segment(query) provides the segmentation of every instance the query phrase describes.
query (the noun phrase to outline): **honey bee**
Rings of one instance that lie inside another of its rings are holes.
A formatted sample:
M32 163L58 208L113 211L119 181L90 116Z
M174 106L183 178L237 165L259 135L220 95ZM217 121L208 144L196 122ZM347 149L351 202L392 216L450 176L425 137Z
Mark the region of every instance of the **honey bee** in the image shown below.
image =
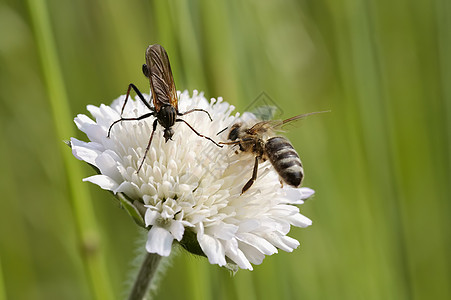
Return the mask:
M281 180L281 184L285 183L294 187L298 187L301 185L304 175L302 163L298 154L287 138L280 136L275 136L275 132L281 129L282 126L293 121L301 119L310 115L326 112L322 111L299 115L283 120L278 120L260 121L251 126L243 122L239 122L232 125L228 134L228 139L231 142L221 142L218 144L231 145L238 145L240 151L255 154L255 159L252 176L242 189L242 193L246 192L253 184L257 177L258 164L269 159L272 165L279 175Z
M146 51L146 64L143 64L142 69L143 74L149 79L153 106L150 105L139 90L133 83L129 84L125 100L121 110L121 118L110 125L107 136L110 137L112 127L116 124L123 121L138 121L152 116L156 118L153 123L151 135L145 151L143 159L137 171L138 173L144 162L149 149L158 123L164 128L164 137L166 142L171 139L174 133L172 126L177 122L183 122L195 133L199 136L209 140L219 147L223 147L209 137L203 135L199 133L188 123L179 117L195 111L205 112L212 122L212 119L209 113L202 109L192 109L183 113L178 112L178 101L176 89L167 53L163 47L159 44L149 45ZM135 118L126 118L122 117L124 109L129 97L132 88L139 98L150 111L150 112Z

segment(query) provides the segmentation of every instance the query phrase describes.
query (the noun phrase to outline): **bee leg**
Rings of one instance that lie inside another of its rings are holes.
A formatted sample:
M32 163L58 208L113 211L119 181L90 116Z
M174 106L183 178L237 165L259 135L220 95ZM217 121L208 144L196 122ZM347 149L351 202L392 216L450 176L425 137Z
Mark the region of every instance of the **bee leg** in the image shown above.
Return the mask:
M224 142L219 142L219 144L224 145L236 145L242 142L239 140L238 141Z
M197 111L205 112L208 116L211 122L212 121L213 121L209 113L205 110L196 108L197 109L192 109L183 113L178 113L179 116L182 116L188 114L192 112Z
M241 140L237 140L239 141L225 142L220 142L217 144L222 145L233 145L231 146L239 145L241 151L245 151L244 150L241 144ZM239 151L237 150L235 150L235 154L239 154Z
M140 173L139 172L146 158L146 156L150 147L154 134L155 130L156 130L157 124L158 119L155 119L154 123L153 121L153 127L151 135L147 146L145 150L145 152L143 156L141 164L140 164L138 169L136 173Z
M253 184L255 181L257 177L258 166L258 162L260 158L260 156L256 156L255 159L254 167L253 169L253 173L251 178L245 185L242 189L242 194L248 190Z
M130 83L127 91L125 100L121 110L121 116L122 116L125 106L129 98L130 93L131 89L132 88L146 107L147 107L151 110L154 111L154 107L153 109L148 102L147 102L142 94L139 90L134 84Z
M283 188L283 182L284 181L280 180L281 188Z
M113 122L110 126L108 132L107 136L109 139L111 131L113 126L118 123L124 121L138 121L147 118L151 116L154 116L154 112L150 113L148 113L143 115L139 117L133 118L122 118Z
M195 133L199 136L207 139L213 143L217 146L221 148L224 146L220 145L210 138L211 137L205 136L199 133L188 123L185 120L181 119L177 119L174 121L179 122L183 122Z

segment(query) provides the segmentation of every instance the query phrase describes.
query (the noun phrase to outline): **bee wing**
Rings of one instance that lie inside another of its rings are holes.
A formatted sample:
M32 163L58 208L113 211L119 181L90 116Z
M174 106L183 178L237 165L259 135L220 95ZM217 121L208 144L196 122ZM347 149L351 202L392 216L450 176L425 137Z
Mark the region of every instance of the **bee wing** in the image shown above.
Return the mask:
M281 130L283 126L289 123L301 120L302 119L311 115L322 113L330 112L330 110L326 111L322 111L314 112L303 114L297 115L290 118L284 120L274 121L271 127L274 130Z
M146 51L146 63L148 70L146 72L150 81L150 85L152 94L153 104L157 112L159 111L162 105L172 105L178 112L178 103L176 89L167 53L161 45L155 44L148 47Z
M269 128L270 129L275 128L278 124L282 122L283 121L277 120L271 120L267 121L261 121L255 124L250 128L248 130L249 133L252 134L257 134L267 132Z

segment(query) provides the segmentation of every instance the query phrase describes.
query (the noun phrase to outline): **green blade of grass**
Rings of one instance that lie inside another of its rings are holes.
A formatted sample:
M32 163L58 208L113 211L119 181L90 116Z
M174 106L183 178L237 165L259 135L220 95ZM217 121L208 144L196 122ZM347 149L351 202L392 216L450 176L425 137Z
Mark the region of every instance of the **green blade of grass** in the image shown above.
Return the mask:
M71 125L72 116L71 116L62 75L57 56L57 51L53 37L46 2L42 0L29 0L28 5L37 44L44 77L56 131L57 139L61 140L60 147L66 169L66 174L70 192L69 197L72 204L79 242L83 251L82 259L93 295L97 299L114 299L104 259L99 250L100 239L97 233L97 228L90 198L87 188L81 181L82 175L79 162L75 160L67 146L63 143L63 139L74 136L74 131Z
M5 300L7 299L6 294L4 282L3 278L3 271L1 261L1 256L0 258L0 300Z

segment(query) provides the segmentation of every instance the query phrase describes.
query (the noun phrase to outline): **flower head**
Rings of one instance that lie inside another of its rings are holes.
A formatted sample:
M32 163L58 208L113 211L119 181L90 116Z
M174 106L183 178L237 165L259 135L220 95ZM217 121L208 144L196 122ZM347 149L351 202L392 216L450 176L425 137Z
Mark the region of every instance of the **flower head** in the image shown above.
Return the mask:
M109 139L107 133L110 125L119 118L125 96L121 96L109 106L87 106L95 121L84 115L78 115L74 123L87 135L90 141L85 142L72 138L71 143L74 156L96 167L100 174L83 179L134 201L136 207L141 207L145 227L149 229L146 247L148 252L168 257L175 239L190 252L206 256L211 263L223 266L230 264L246 269L252 269L252 264L260 264L265 256L277 253L278 249L290 252L299 245L299 241L287 236L291 226L304 227L311 225L311 221L299 213L299 208L294 204L300 204L314 193L312 189L304 188L296 189L280 185L278 175L268 162L260 164L257 180L249 190L241 195L241 190L251 175L254 159L253 155L242 153L236 154L233 147L220 148L212 142L198 136L185 124L177 123L173 126L174 134L171 141L165 142L161 127L157 127L151 146L146 157L143 157L152 129L153 117L137 121L124 122L114 125ZM197 131L218 141L225 141L228 133L216 134L236 121L238 114L231 115L234 108L220 99L208 101L195 90L191 97L186 91L179 94L179 111L183 112L195 108L202 108L210 113L213 122L202 112L194 112L182 117ZM124 117L137 117L149 112L147 107L140 101L130 100L125 107ZM143 159L145 159L141 169L137 171Z

